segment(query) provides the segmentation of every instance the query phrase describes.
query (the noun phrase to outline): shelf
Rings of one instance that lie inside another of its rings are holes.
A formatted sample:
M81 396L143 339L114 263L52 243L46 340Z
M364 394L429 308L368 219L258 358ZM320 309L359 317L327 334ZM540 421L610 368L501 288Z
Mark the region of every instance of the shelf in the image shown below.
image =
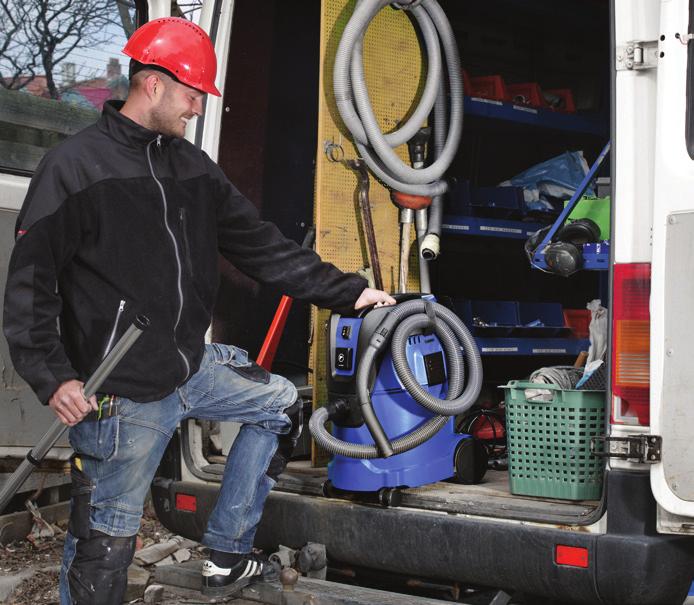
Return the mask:
M482 356L495 355L502 355L506 356L513 355L533 356L540 355L577 355L582 351L588 351L590 343L589 339L545 338L474 338Z
M609 135L608 129L602 116L595 114L590 115L561 113L546 109L518 105L508 102L465 96L464 101L464 110L468 116L477 116L492 119L530 125L537 127L564 131L581 133L605 137Z
M520 239L524 240L545 225L538 223L509 220L456 215L444 215L442 223L442 229L444 233L459 235L472 235L492 237Z

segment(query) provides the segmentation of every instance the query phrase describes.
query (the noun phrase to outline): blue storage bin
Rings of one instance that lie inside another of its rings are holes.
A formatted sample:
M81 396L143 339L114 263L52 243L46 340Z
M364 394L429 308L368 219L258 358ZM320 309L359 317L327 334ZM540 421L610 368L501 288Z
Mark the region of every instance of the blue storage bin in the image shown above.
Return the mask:
M558 303L543 302L539 303L518 302L519 323L519 327L517 331L517 336L560 336L565 333L567 334L571 331L565 324L562 305Z
M523 189L519 187L474 187L471 192L471 204L476 207L491 210L495 210L503 214L522 212L524 208L524 202Z
M518 304L514 301L481 301L455 300L454 305L456 312L473 333L480 336L493 337L507 336L514 329L518 326L519 319L518 314Z
M471 186L469 180L461 179L456 179L452 184L448 192L447 197L446 209L448 214L467 215L471 215Z

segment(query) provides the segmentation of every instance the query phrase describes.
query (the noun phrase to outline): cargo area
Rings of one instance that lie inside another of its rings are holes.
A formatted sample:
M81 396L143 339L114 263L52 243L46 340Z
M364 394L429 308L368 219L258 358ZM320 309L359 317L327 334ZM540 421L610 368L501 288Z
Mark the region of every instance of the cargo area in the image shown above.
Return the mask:
M608 155L597 173L597 187L583 203L583 215L594 218L601 230L598 246L586 267L567 277L531 267L525 245L530 234L553 224L564 204L527 204L521 188L497 186L538 164L570 152L581 152L588 168L593 164L610 137L609 5L596 0L556 3L497 0L486 3L440 2L455 32L465 76L465 112L461 146L447 175L453 186L446 199L441 256L430 264L433 294L455 312L473 332L483 359L484 385L476 413L456 420L458 428L475 429L483 438L492 458L482 481L477 486L446 482L398 491L399 505L410 509L568 525L590 525L600 519L603 510L602 487L584 492L582 476L591 436L604 433L604 413L583 433L581 460L561 470L578 489L571 494L561 490L542 495L512 494L507 446L508 416L502 387L543 367L572 366L589 347L587 303L598 298L608 308L610 159ZM317 118L325 73L320 74L321 16L319 6L287 6L278 2L236 2L230 56L254 56L257 60L230 62L226 88L219 163L236 186L257 204L264 217L277 223L286 235L300 242L316 214L313 198L317 166L324 159ZM280 294L256 285L223 262L222 288L213 326L213 340L234 343L252 353L259 350ZM295 301L272 369L294 380L316 407L325 404L320 388L313 385L323 370L314 363L324 352L314 353L324 315L310 317L309 306ZM234 429L190 421L180 437L189 442L191 469L181 471L212 481L222 477L225 439ZM328 457L311 449L307 427L296 458L274 490L311 496L354 497L325 490ZM354 253L331 257L333 248L324 248L332 262L354 271ZM539 438L549 440L552 432L541 428ZM547 468L542 452L536 461ZM318 196L315 205L328 204ZM303 36L292 35L299 27Z

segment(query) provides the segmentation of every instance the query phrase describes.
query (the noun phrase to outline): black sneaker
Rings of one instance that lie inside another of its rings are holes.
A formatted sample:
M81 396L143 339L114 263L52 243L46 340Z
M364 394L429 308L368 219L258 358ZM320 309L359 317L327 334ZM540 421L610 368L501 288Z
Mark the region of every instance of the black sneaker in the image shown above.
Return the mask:
M208 596L216 597L227 596L234 596L250 583L257 581L268 582L277 580L279 576L276 568L266 558L254 553L244 554L240 561L230 568L220 567L208 559L204 562L202 570L202 593Z

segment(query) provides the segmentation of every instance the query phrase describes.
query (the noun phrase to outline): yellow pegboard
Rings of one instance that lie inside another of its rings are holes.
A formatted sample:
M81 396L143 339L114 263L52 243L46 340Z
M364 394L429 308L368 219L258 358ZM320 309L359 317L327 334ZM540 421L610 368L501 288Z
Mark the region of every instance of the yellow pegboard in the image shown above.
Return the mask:
M370 265L356 199L357 175L340 162L331 162L325 152L326 144L341 144L345 159L355 159L357 154L349 135L339 116L333 93L333 71L335 54L343 31L356 5L355 0L321 0L321 36L320 89L315 195L316 250L323 259L346 271L356 271ZM414 28L405 12L387 7L378 14L367 31L364 44L364 70L371 101L383 132L393 131L408 115L417 102L425 76L421 48ZM397 288L399 266L399 238L398 211L391 202L388 190L371 178L370 201L384 288L393 293ZM312 318L313 338L311 354L314 382L314 406L319 407L326 402L325 379L325 343L324 326L330 312L314 310ZM410 255L408 291L418 291L419 283L416 255ZM403 161L408 161L407 146L396 149Z

